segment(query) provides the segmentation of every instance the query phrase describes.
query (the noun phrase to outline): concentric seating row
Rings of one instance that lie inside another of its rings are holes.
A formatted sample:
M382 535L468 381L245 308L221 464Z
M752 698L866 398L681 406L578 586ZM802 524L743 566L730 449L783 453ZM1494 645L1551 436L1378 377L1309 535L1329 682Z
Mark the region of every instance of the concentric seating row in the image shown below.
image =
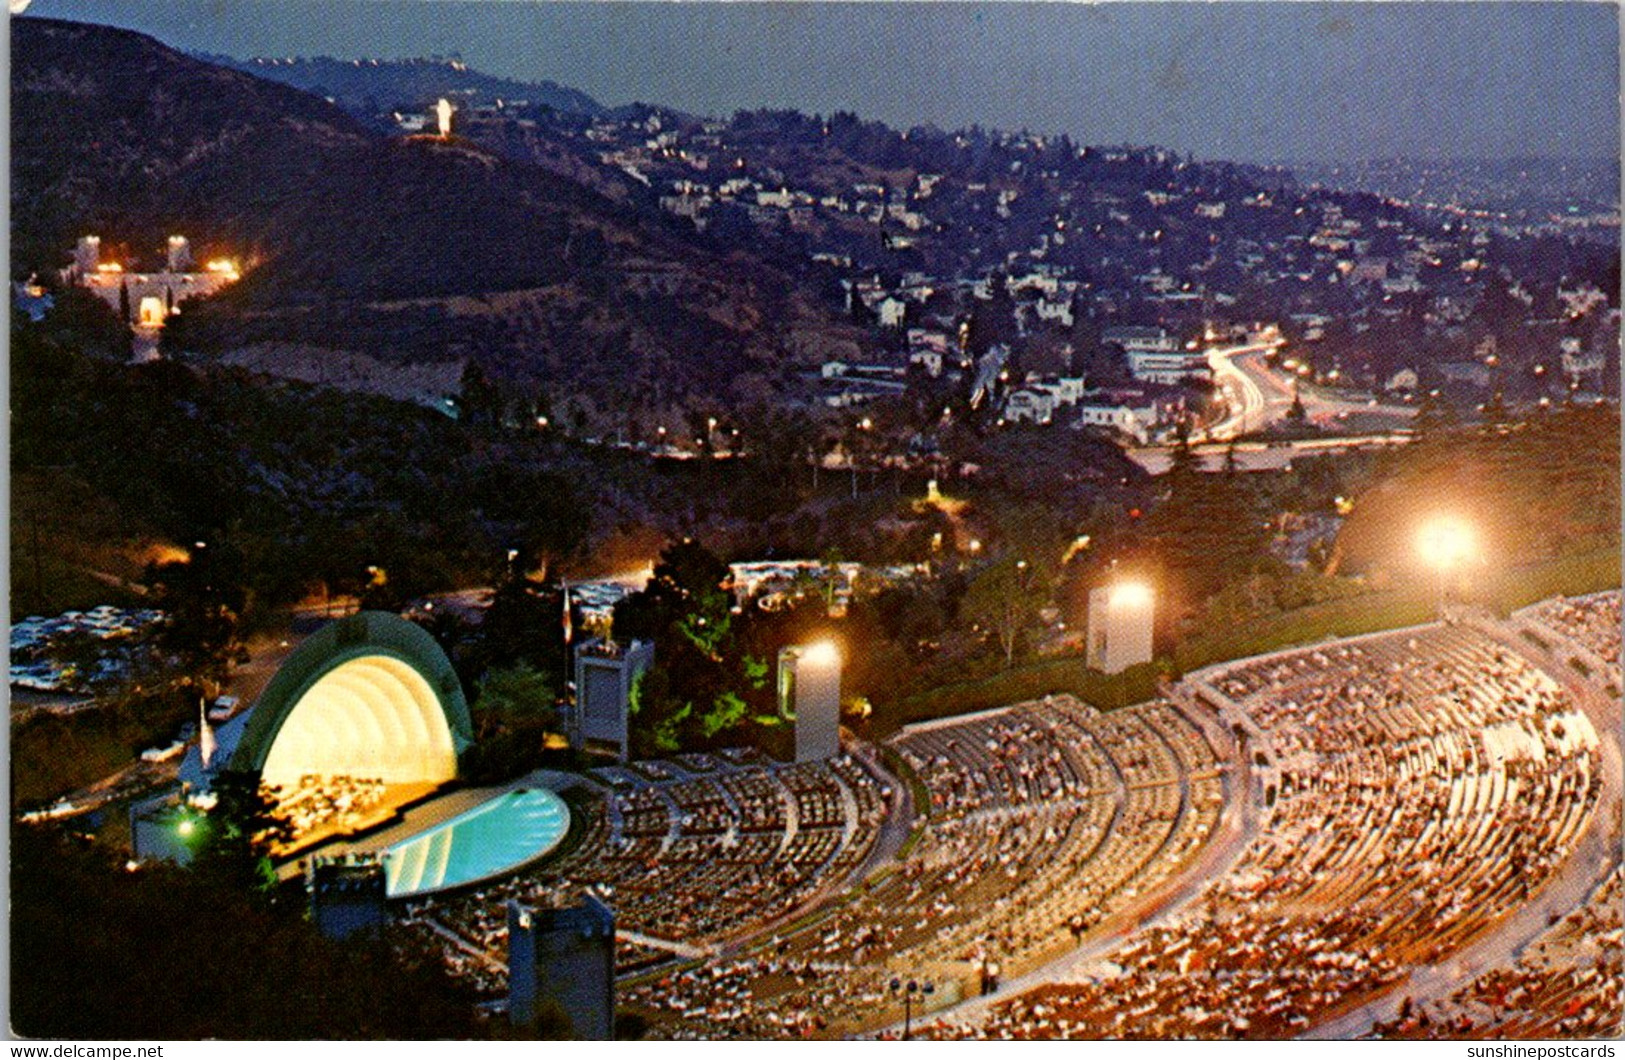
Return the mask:
M501 957L506 949L505 902L511 898L537 905L572 904L585 890L597 894L616 910L618 928L655 940L669 940L684 950L719 943L793 912L824 888L839 883L869 855L884 815L886 793L867 769L843 755L831 762L779 768L723 762L701 774L696 763L683 762L688 775L657 783L639 780L618 784L584 810L587 834L564 859L469 894L414 903L411 914L437 923L474 950ZM672 958L670 950L623 941L616 966L624 973ZM450 960L458 946L443 938ZM637 776L627 769L617 777Z
M1617 865L1605 882L1592 893L1584 905L1527 945L1514 963L1483 973L1442 1002L1414 1004L1407 998L1396 1018L1374 1025L1371 1036L1414 1039L1540 1039L1617 1038L1625 1029L1625 929L1622 917L1624 873Z
M1622 592L1614 591L1573 598L1556 598L1524 609L1518 616L1575 645L1604 667L1603 677L1614 695L1618 695L1625 684L1622 680Z
M1230 667L1206 678L1218 695L1238 705L1262 731L1280 765L1275 800L1252 845L1227 875L1210 885L1179 921L1142 932L1070 982L1053 985L1005 1004L980 1021L935 1027L940 1036L1276 1037L1296 1034L1389 988L1409 967L1434 964L1479 937L1537 892L1573 847L1597 803L1600 786L1597 734L1556 683L1481 633L1464 628L1432 627L1270 657Z
M983 714L906 729L890 743L921 779L930 802L930 821L906 860L812 926L728 967L746 989L747 1005L725 1007L726 1019L706 1019L709 978L678 976L637 987L627 1000L660 1013L687 1014L659 1028L676 1037L717 1037L817 1033L867 1027L892 1015L888 984L892 975L929 975L947 991L974 993L984 978L1014 976L1067 952L1102 921L1165 885L1194 858L1216 825L1223 800L1222 762L1202 731L1171 704L1162 701L1104 714L1064 695Z

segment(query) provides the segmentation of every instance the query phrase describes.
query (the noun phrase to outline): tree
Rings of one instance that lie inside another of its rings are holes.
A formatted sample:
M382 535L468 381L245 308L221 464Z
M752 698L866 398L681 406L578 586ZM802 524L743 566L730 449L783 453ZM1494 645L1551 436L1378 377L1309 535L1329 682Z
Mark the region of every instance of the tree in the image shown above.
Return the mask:
M1200 474L1200 460L1193 448L1188 421L1182 417L1176 422L1174 441L1170 454L1170 464L1165 480L1167 490L1171 493Z
M482 738L501 732L542 731L557 725L556 690L552 677L521 661L508 666L492 667L480 680L473 711L477 737Z
M166 615L158 634L159 649L175 662L180 683L197 686L207 698L214 698L233 664L247 659L240 637L240 616L248 600L241 556L229 543L218 541L212 544L201 541L187 560L166 563L149 569L146 580L156 588L157 607Z
M1007 276L1001 272L996 272L988 277L991 298L986 302L978 301L973 308L970 320L969 351L978 358L994 345L1000 343L1010 344L1016 340L1015 301L1009 290Z
M1190 470L1166 476L1168 492L1146 520L1139 558L1163 573L1159 595L1159 625L1170 631L1178 618L1226 585L1245 577L1263 552L1268 533L1257 514L1247 481L1238 474L1205 474Z
M484 665L481 669L526 664L544 672L562 673L567 665L563 641L563 606L561 590L545 587L523 576L508 576L499 584L479 628Z
M731 598L721 588L711 588L691 595L689 599L690 607L672 623L669 629L679 635L682 641L705 659L714 662L721 662L730 643L733 623L730 611Z
M278 812L276 801L256 773L229 771L216 775L209 789L217 802L208 812L192 868L224 887L268 901L273 897L278 880L270 858L275 847L294 838L292 824Z
M500 418L501 404L499 392L483 370L475 361L469 360L465 365L460 383L459 404L462 420L472 428L486 428L494 426Z
M769 713L768 668L742 624L747 620L734 613L732 596L722 587L729 568L697 542L685 541L665 549L647 587L616 604L614 624L619 636L653 640L657 646L655 664L635 685L632 706L634 748L643 753L663 753L736 741Z
M620 635L630 639L656 639L685 611L689 598L721 586L729 574L728 566L701 544L686 539L663 550L645 590L629 595L616 604L614 615L614 627Z
M717 696L712 705L712 709L702 716L700 723L704 736L713 737L719 733L735 727L744 720L747 712L747 704L736 692L726 691Z
M74 842L59 833L31 826L11 833L11 1025L18 1034L34 1038L153 1039L377 1038L390 1039L468 1038L483 1032L474 1015L477 999L465 981L454 979L434 951L403 936L376 942L354 939L342 943L322 938L299 903L267 905L198 872L163 863L147 864L132 873L99 846ZM278 973L271 976L253 954L274 954Z
M1011 666L1022 634L1032 625L1044 596L1035 588L1041 581L1028 561L1007 555L985 568L971 581L961 605L965 614L991 633L1003 654L1006 669Z
M501 782L528 773L545 763L547 734L558 726L556 685L552 677L522 661L488 669L477 684L477 694L471 708L477 738L460 763L462 773L469 779L481 783Z
M629 698L630 734L634 749L639 754L667 754L681 750L680 729L692 712L691 706L678 701L671 691L670 667L658 665L638 675L633 684Z
M911 652L918 652L923 644L942 636L949 626L949 621L936 584L911 585L905 584L885 587L872 599L872 607L883 635L889 640L902 645Z

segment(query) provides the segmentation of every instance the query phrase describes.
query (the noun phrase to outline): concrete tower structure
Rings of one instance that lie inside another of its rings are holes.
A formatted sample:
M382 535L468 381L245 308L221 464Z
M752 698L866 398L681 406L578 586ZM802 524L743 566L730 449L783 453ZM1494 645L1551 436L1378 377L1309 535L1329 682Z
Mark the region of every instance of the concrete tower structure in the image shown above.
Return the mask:
M533 909L510 899L507 905L509 949L509 1017L516 1026L534 1027L541 1004L550 1001L557 1004L570 1021L572 1037L582 1040L609 1040L613 1038L615 1002L615 917L613 911L589 893L579 906L561 909Z
M313 857L306 865L306 884L312 919L322 934L330 938L343 939L358 934L378 934L389 924L390 916L388 912L385 868L378 856L369 853Z
M1115 674L1129 667L1151 661L1154 601L1150 588L1140 583L1124 582L1091 590L1088 608L1087 665L1108 674Z
M74 268L82 275L91 275L96 272L100 261L100 237L87 235L79 238L74 251Z
M827 641L810 645L786 647L779 654L777 680L779 712L782 716L795 719L795 762L822 761L840 753L839 720L841 658L835 646Z
M186 273L192 270L194 262L187 237L178 235L168 236L167 245L167 271L174 273Z
M566 717L566 730L572 748L581 749L593 744L612 746L623 761L626 757L629 743L629 717L632 688L637 679L653 662L654 646L652 642L634 641L627 645L592 637L577 646L574 659L576 701Z

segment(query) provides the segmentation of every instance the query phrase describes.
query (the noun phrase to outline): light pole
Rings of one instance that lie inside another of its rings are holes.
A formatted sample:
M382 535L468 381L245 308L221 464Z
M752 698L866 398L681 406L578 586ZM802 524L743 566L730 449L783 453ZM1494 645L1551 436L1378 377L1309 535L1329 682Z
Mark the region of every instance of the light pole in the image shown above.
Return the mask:
M916 997L920 997L922 1004L925 997L934 994L934 984L930 982L922 983L912 978L905 981L894 977L890 983L890 991L893 997L901 996L904 1004L905 1012L905 1023L903 1041L911 1040L911 1028L912 1006Z
M858 456L860 445L867 444L859 440L864 439L864 434L859 432L867 432L871 430L873 425L871 418L866 416L856 423L855 428L850 437L851 447L848 456L848 460L851 472L851 485L852 499L856 499L858 495Z

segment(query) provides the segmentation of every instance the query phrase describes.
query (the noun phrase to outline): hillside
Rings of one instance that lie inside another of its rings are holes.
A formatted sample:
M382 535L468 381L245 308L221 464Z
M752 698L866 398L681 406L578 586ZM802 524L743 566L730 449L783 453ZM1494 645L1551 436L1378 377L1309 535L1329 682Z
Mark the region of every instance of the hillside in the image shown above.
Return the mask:
M195 247L228 246L247 257L275 252L270 235L290 222L299 202L285 190L311 187L336 158L356 157L370 142L360 125L337 109L303 93L189 59L142 35L98 26L21 17L12 23L12 253L15 270L64 263L75 237L92 231L102 236L104 249L124 244L135 257L157 256L167 233L177 230L192 233Z
M485 104L497 101L543 106L565 113L595 115L605 109L586 94L551 81L525 82L480 73L455 59L347 60L324 57L283 59L258 57L246 60L200 53L196 58L325 97L351 113L372 115L383 111L420 109L441 96Z
M230 252L250 267L241 284L179 318L168 339L172 349L217 356L254 343L279 342L403 361L475 360L491 375L544 386L551 398L580 397L584 408L668 409L694 397L757 398L779 387L789 335L816 334L830 324L787 278L744 253L723 255L657 218L639 220L582 185L537 167L502 159L466 141L375 136L331 104L291 89L191 59L137 33L33 18L15 22L14 197L16 269L59 265L76 235L95 230L109 246L150 262L163 235L184 231L206 252Z
M1439 511L1454 513L1474 525L1484 561L1495 566L1515 567L1618 545L1620 520L1620 420L1617 410L1604 406L1560 410L1542 414L1511 428L1443 431L1382 457L1377 483L1360 497L1337 539L1337 568L1348 572L1384 571L1388 577L1404 577L1415 556L1414 528Z

